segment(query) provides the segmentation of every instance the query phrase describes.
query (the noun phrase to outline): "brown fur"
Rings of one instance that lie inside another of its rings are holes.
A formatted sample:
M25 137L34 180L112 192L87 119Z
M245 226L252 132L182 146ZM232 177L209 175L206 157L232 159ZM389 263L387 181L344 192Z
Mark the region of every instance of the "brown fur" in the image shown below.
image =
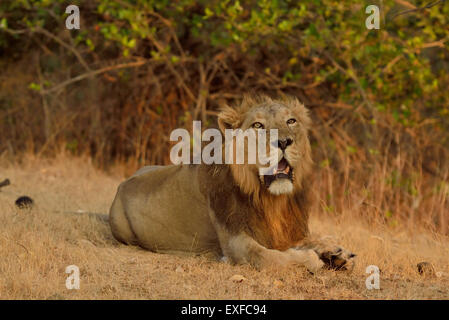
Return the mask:
M301 197L304 195L298 195L299 198L282 195L275 197L270 195L262 197L260 209L256 207L249 218L249 224L253 233L254 238L258 239L259 243L268 248L281 250L282 251L295 246L308 235L308 206L308 200Z

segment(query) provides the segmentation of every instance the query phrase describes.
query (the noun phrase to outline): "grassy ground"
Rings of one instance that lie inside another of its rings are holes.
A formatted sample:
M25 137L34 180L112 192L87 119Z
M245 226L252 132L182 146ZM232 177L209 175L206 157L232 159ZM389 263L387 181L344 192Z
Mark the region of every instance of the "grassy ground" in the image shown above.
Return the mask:
M333 235L338 238L341 244L359 255L353 272L323 271L313 277L303 268L257 271L247 266L232 266L202 257L184 258L151 253L135 247L130 247L119 244L113 239L107 223L86 213L76 214L77 210L106 214L112 201L119 182L123 180L122 169L108 175L94 169L87 160L61 157L52 161L28 158L22 165L1 164L0 169L0 180L9 178L12 184L0 190L0 299L7 299L445 299L449 298L449 239L420 231L396 229L392 230L378 226L369 226L355 219L343 218L337 220L316 215L312 218L311 227L313 233ZM381 269L380 290L368 290L365 285L366 267L373 264ZM67 275L64 271L68 265L77 265L80 269L80 290L68 290L65 285ZM14 205L14 200L22 195L27 195L33 198L36 204L33 210L19 210ZM417 272L416 264L423 261L431 262L438 274L431 276L422 276ZM235 275L241 275L246 279L239 283L229 279Z

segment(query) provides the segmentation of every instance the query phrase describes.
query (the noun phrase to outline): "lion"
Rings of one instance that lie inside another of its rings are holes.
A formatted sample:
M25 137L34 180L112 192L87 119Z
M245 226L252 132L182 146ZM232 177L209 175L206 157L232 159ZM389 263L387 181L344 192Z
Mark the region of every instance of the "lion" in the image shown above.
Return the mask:
M307 131L311 124L307 108L295 98L285 96L275 99L262 95L258 96L245 96L240 104L235 106L224 106L218 116L218 125L221 131L239 128L243 130L278 129L278 142L271 146L276 152L278 163L272 174L260 175L261 164L214 164L151 166L144 167L120 185L110 210L110 227L115 238L124 244L137 245L154 252L182 255L191 254L197 255L211 253L234 264L249 264L256 268L296 265L306 267L312 274L325 267L343 270L354 259L354 254L324 238L315 238L310 235L308 227L309 210L311 204L310 181L312 166L311 149Z

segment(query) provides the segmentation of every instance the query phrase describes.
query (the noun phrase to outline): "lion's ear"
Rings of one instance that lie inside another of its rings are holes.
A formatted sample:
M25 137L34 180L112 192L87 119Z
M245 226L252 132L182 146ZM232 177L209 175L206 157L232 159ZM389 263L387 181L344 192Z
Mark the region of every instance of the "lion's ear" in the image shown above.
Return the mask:
M303 103L302 103L295 97L291 97L287 96L284 103L285 103L296 113L299 118L300 122L308 129L309 129L311 124L311 120L309 114L309 110L305 107Z
M219 127L223 134L224 134L226 129L234 129L239 127L241 120L241 118L239 114L235 109L228 106L225 106L218 115L218 123Z
M311 119L309 115L309 111L302 103L298 102L298 104L296 108L298 113L300 117L300 120L307 129L309 129L311 126Z

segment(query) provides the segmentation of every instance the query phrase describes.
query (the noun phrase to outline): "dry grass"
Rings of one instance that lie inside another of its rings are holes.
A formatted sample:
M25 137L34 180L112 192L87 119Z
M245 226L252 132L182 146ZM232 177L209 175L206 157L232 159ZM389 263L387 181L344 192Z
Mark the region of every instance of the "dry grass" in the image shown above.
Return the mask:
M88 160L67 158L63 156L53 161L28 158L20 165L1 164L0 179L9 178L13 184L0 191L0 298L7 299L249 299L447 299L449 295L449 239L420 231L412 235L410 229L390 229L379 226L369 226L354 219L345 218L335 219L314 216L311 225L313 233L334 235L339 238L341 244L359 254L353 273L324 271L314 277L302 268L256 271L247 266L234 266L202 258L185 258L156 254L139 249L118 244L112 237L107 224L91 215L67 213L82 210L89 212L107 213L118 184L123 178L122 169L110 175L95 170ZM373 263L381 269L380 290L367 290L365 286L365 268ZM73 264L79 266L81 274L81 290L68 290L65 286L66 277L65 268ZM32 211L15 209L14 202L16 198L25 194L31 196L37 203ZM427 277L418 275L415 264L422 261L431 261L439 275ZM242 274L247 280L236 284L228 279L235 274Z

